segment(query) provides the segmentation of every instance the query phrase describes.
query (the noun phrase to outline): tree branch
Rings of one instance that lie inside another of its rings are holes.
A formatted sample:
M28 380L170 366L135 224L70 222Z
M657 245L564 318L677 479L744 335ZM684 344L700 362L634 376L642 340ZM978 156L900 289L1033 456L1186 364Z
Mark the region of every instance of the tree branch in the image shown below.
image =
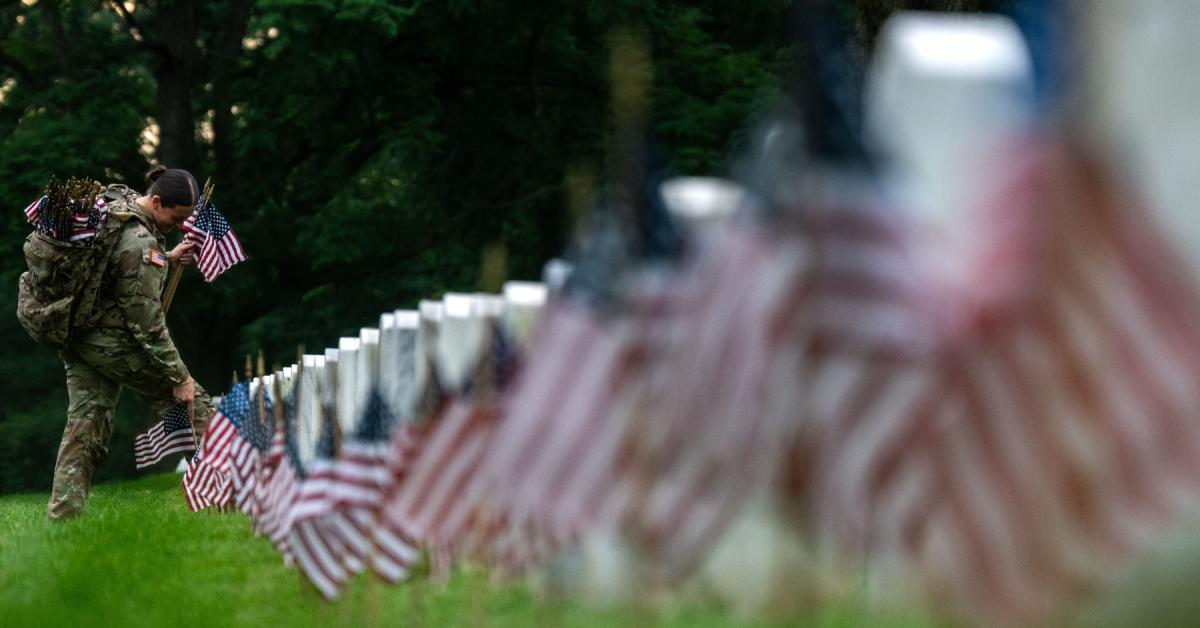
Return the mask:
M165 61L170 61L170 52L165 45L148 37L145 30L140 23L124 6L120 0L109 0L108 4L123 21L127 32L139 43L162 56Z

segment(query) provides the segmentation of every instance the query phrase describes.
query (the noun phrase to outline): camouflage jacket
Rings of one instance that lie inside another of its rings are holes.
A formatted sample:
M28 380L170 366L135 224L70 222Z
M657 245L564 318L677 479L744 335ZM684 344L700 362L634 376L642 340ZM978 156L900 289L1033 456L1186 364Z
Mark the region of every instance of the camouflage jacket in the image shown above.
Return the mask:
M174 385L190 378L186 367L168 332L161 302L161 296L168 268L164 238L154 221L136 202L136 194L130 194L110 204L109 219L124 222L111 252L93 314L89 319L87 341L92 346L111 346L115 353L134 356L140 364L130 366L156 370Z

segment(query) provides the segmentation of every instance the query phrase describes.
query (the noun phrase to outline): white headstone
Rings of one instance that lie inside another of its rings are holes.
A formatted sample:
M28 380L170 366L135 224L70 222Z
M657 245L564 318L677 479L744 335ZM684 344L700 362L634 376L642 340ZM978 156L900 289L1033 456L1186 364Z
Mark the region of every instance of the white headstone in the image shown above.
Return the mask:
M1028 121L1032 90L1032 60L1018 28L1008 17L901 12L889 19L881 30L877 52L868 77L866 107L866 135L888 158L894 174L893 188L904 207L923 223L923 232L950 231L963 234L962 226L974 220L971 211L980 205L979 194L987 189L987 177L997 171L989 165L1001 140L1012 138L1014 131Z
M390 324L381 328L380 351L380 390L382 398L399 417L407 418L412 416L414 408L414 398L416 378L416 341L419 322L419 313L414 310L398 310L385 316L390 316Z
M422 300L419 304L418 312L420 317L414 357L415 361L416 386L415 390L419 392L426 387L430 379L437 377L435 368L440 327L443 316L443 306L441 302L435 301Z
M356 374L356 380L353 403L354 420L355 426L361 418L370 395L379 381L381 331L375 328L361 328L359 337L360 343L355 370Z
M443 301L444 306L436 353L436 364L441 381L450 389L459 389L464 386L488 339L487 320L496 318L502 310L504 302L493 295L447 293Z
M543 283L510 281L503 285L503 296L506 305L502 321L503 332L522 349L527 348L532 339L538 319L547 299L547 288Z
M671 214L689 224L699 224L719 219L730 214L741 205L746 196L746 189L730 180L712 177L676 177L663 182L660 188L666 207Z
M307 463L315 454L322 412L320 394L325 365L325 357L321 355L304 355L295 389L297 397L295 401L297 410L297 446L302 462Z
M343 433L351 433L356 419L356 406L358 353L360 345L360 339L355 337L344 337L339 340L338 353L336 403L335 408L337 421Z

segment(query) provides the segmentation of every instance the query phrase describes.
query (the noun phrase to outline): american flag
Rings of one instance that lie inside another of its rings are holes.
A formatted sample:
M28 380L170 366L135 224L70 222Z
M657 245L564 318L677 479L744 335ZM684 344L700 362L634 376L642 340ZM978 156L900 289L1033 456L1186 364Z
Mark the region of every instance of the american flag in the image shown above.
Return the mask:
M97 196L90 211L84 210L73 213L73 229L70 242L80 242L93 238L97 235L107 216L108 209L107 204L102 196Z
M192 511L196 511L210 507L225 508L232 496L232 489L229 470L229 456L231 448L239 438L235 424L218 408L208 426L200 445L182 478L181 485L186 499Z
M421 437L410 467L396 489L389 494L380 529L426 544L438 560L439 574L448 560L478 547L484 539L495 534L501 521L494 517L481 487L485 479L480 471L502 411L498 398L512 362L512 354L496 320L485 320L489 336L457 398L446 404Z
M177 405L167 411L160 420L144 432L135 436L135 464L138 469L145 468L158 462L169 454L193 451L195 447L194 437L188 415L187 406Z
M377 525L379 509L387 487L405 477L416 446L412 425L407 423L395 428L396 420L377 390L370 397L363 417L355 434L343 444L341 454L335 464L330 490L335 510L329 522L346 546L345 562L349 571L356 572L368 565L384 581L396 582L407 577L410 567L420 558L415 542L401 532ZM389 432L394 432L389 442Z
M236 428L237 434L230 439L226 464L230 476L232 496L235 506L254 520L258 518L253 499L257 468L261 457L270 445L271 432L270 423L261 423L257 411L257 404L251 404L248 381L236 385L223 397L219 410Z
M619 482L618 469L629 421L645 421L647 416L633 417L631 401L643 386L673 311L673 260L680 251L680 234L661 202L655 186L632 180L636 208L598 206L592 218L591 237L579 244L574 268L561 297L548 305L526 363L506 397L505 419L496 430L479 487L485 505L482 509L494 528L486 532L487 551L504 574L520 571L588 532L616 524L617 505L628 490Z
M673 314L662 321L671 328L665 336L674 340L659 349L656 367L644 377L621 448L631 495L624 507L626 528L670 578L684 575L702 559L754 488L764 486L773 478L797 421L788 409L799 399L790 396L796 389L773 380L797 351L788 341L805 300L811 257L802 245L763 229L741 225L727 227L702 242L697 259L675 281L680 286Z
M279 423L268 459L270 478L263 486L261 509L261 529L290 564L293 559L292 547L287 543L293 520L293 507L299 495L300 486L303 479L303 470L296 447L295 405L293 400L275 400L283 405L282 419Z
M295 557L297 566L327 599L335 599L349 576L342 557L344 549L340 540L330 527L327 519L333 504L331 488L334 481L335 421L331 416L325 416L323 422L314 457L307 465L289 516L292 521L287 542Z
M596 517L603 504L594 491L600 486L611 486L622 425L611 423L613 405L628 375L634 374L635 355L627 334L614 330L594 312L575 303L552 303L524 369L517 377L503 423L498 427L482 472L485 482L479 488L491 517L505 521L511 533L496 535L489 551L504 573L515 572L545 557L546 551L575 536Z
M864 342L844 326L821 333L828 351L813 367L810 387L820 395L807 410L821 431L798 456L810 458L808 491L820 532L867 557L905 557L927 577L931 590L965 615L998 623L1027 624L1052 616L1081 593L1104 583L1200 497L1200 395L1193 384L1200 375L1200 336L1192 322L1200 307L1200 289L1150 220L1117 191L1105 172L1072 151L1051 146L1010 161L1022 166L1002 192L975 259L959 260L979 276L924 303L943 336L937 352L915 359L880 352L878 341ZM859 284L860 313L888 299L887 283ZM842 310L846 325L868 322L854 310ZM1014 288L993 295L995 284Z
M456 399L443 406L442 412L430 422L428 434L423 437L407 472L386 498L380 514L379 528L402 538L428 544L436 544L440 550L464 537L449 533L461 530L451 515L464 504L458 503L467 493L483 458L499 412L495 404Z
M24 213L28 222L31 224L37 224L40 212L47 202L49 197L43 196L31 203L25 208Z
M246 259L245 254L237 237L226 219L210 201L190 216L181 227L184 233L184 242L194 242L198 247L198 268L202 273L206 282L212 282L221 274L234 265Z
M66 225L57 225L57 220L50 217L42 217L41 212L48 201L48 197L43 196L28 205L25 209L24 213L28 222L37 226L41 232L52 235L57 238L72 242L83 242L95 237L103 224L107 215L108 207L102 196L97 196L92 207L76 207L71 213L71 222ZM76 205L75 201L70 201L72 206ZM69 234L65 231L69 228Z

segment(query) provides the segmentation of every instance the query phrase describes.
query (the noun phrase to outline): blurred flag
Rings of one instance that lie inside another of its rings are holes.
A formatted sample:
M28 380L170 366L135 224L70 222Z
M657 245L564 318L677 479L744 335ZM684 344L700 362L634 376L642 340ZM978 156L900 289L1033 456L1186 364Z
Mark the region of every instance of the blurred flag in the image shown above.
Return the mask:
M185 233L183 242L193 242L198 246L197 264L204 277L205 281L210 283L229 268L246 259L245 254L237 237L226 219L210 201L191 215L180 228Z
M268 483L264 486L261 516L261 529L290 564L293 558L292 549L288 543L288 535L292 525L293 507L299 495L299 491L304 475L296 448L295 405L292 400L275 400L283 405L282 419L278 423L276 438L272 443L268 463L273 465Z
M443 528L459 500L463 498L486 449L498 412L494 404L456 399L447 404L428 426L429 432L422 440L409 469L383 507L380 516L380 527L402 539L410 539L424 544L450 541Z
M334 427L335 422L331 416L325 416L323 422L314 457L305 467L303 477L289 516L292 521L287 537L287 543L296 558L296 564L327 600L336 598L349 575L343 563L341 542L325 520L332 506L332 489L335 450Z
M492 551L505 572L515 572L544 557L536 548L546 548L548 539L571 539L601 504L597 488L611 486L621 426L610 424L610 410L636 361L626 334L614 333L587 308L573 303L552 303L524 368L518 376L506 408L504 423L498 428L483 471L486 484L480 487L485 505L512 527L508 534L497 535Z
M496 434L484 468L478 492L498 530L490 531L490 554L503 573L519 572L590 530L615 523L615 502L624 494L616 472L629 415L623 412L653 357L675 258L682 252L682 237L662 202L655 169L646 163L651 151L640 144L626 156L628 180L601 196L589 219L585 236L574 245L572 274L567 278L562 298L550 302L523 368L506 398L505 417Z
M145 468L158 462L168 455L175 453L194 451L195 445L194 438L186 406L178 405L168 410L159 421L135 437L135 464L138 469Z
M346 545L344 560L350 571L357 572L367 565L385 581L396 582L407 577L410 568L420 558L416 542L399 531L386 526L378 525L378 511L387 487L405 477L416 447L414 428L410 422L396 427L396 420L377 390L371 396L356 433L343 444L341 454L335 463L330 491L335 506L329 522ZM388 432L394 432L390 440Z
M1076 151L1036 146L1006 163L1017 164L1016 173L998 195L996 221L1026 228L988 230L998 242L980 248L982 256L1006 249L1016 261L975 265L978 281L962 284L970 294L943 295L922 303L944 337L936 352L915 359L868 350L873 346L846 334L827 337L828 352L813 372L812 387L820 396L808 410L825 429L806 451L814 459L811 506L823 534L869 557L905 557L929 579L930 589L965 616L1022 625L1053 617L1070 601L1120 572L1134 552L1156 539L1200 494L1200 393L1193 384L1200 375L1200 335L1192 322L1200 307L1200 290L1149 218L1115 188L1109 175ZM995 271L1006 267L1023 268L1003 300L991 293ZM871 323L860 311L842 310L845 325ZM887 285L879 284L863 301L886 299Z

